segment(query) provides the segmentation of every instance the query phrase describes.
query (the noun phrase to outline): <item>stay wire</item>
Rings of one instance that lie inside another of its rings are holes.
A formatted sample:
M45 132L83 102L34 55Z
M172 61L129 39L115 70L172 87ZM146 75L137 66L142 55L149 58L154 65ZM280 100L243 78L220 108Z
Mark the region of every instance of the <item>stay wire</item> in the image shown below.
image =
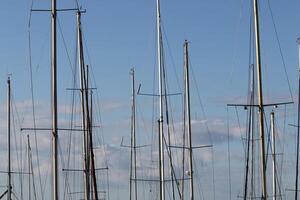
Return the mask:
M271 7L270 0L267 0L268 4L268 6L270 13L274 29L274 31L275 33L278 46L281 58L284 69L285 76L287 81L290 94L291 100L293 101L294 99L292 90L289 78L287 72L286 63L284 59L283 53L277 29L274 18L273 12Z
M204 120L206 121L205 124L208 134L211 145L213 145L213 141L211 132L207 123L208 119L205 111L201 96L200 95L200 90L198 84L196 80L194 71L193 66L191 60L191 58L189 58L190 64L190 68L192 73L192 79L194 82L195 87L198 99L198 100L200 104L201 109ZM216 194L215 177L215 170L214 161L214 157L215 156L212 156L212 172L213 190L213 199L215 200L216 198ZM214 148L211 149L212 153L214 155Z
M20 184L20 188L21 198L23 198L23 190L22 167L22 141L20 141L19 145L18 143L16 135L16 127L14 111L13 102L14 102L13 95L11 95L11 99L10 106L12 107L11 111L12 123L14 139L16 155L17 162L18 166L17 168L20 173L18 176L19 176ZM20 138L21 139L22 139L21 135ZM12 91L11 93L13 93ZM20 152L20 156L19 154Z
M31 11L30 12L28 27L28 39L29 57L30 83L31 99L32 109L33 125L34 131L35 150L37 162L38 176L40 186L41 198L43 200L44 200L44 193L42 187L42 183L40 165L39 154L39 150L37 139L36 124L35 104L34 92L33 81L32 59L31 37ZM33 0L32 0L31 9L33 8Z

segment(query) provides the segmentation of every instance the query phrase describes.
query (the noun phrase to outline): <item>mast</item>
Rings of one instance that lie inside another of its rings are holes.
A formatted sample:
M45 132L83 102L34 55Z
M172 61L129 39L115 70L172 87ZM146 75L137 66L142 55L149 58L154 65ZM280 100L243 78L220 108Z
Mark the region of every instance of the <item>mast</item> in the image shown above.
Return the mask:
M245 200L247 199L248 189L248 185L249 169L250 151L251 135L253 138L253 107L251 106L249 111L249 115L247 131L247 137L246 163L246 169L244 187L244 194L243 199ZM250 93L250 99L249 104L252 105L254 104L254 69L251 64L249 68L250 78L249 76L250 82L250 87L249 85ZM253 149L253 146L252 147Z
M266 200L267 196L266 177L266 171L265 150L265 146L264 125L264 113L263 102L262 79L261 66L260 45L259 23L259 17L258 2L257 0L253 0L254 25L255 33L255 38L256 58L257 73L258 89L258 99L259 115L259 119L260 141L260 145L261 171L261 178L262 196L262 200Z
M131 135L131 155L130 182L130 200L134 199L136 200L137 200L137 184L136 177L137 179L136 160L136 116L135 91L135 72L134 68L132 68L130 73L132 77L132 112ZM132 196L132 183L134 179L134 198Z
M28 150L27 154L28 162L28 170L30 174L30 171L31 172L30 157L30 144L29 135L27 135L27 142ZM29 174L28 179L28 199L30 200L31 198L31 179Z
M84 131L83 142L84 162L84 190L85 200L90 200L90 170L89 163L90 165L89 159L90 161L89 150L89 144L88 146L89 141L87 129L87 117L86 112L87 110L85 106L85 90L88 88L85 88L85 80L84 61L82 45L82 41L81 22L81 13L79 10L77 13L77 24L78 28L77 32L78 52L78 58L80 82L80 93L81 103L82 123L82 127Z
M11 178L11 112L11 92L10 79L8 76L7 85L8 88L7 93L7 126L8 144L8 185L7 200L11 200L12 189Z
M185 74L185 93L186 113L187 130L188 136L188 142L189 148L188 146L189 154L189 168L190 178L189 182L190 186L190 200L194 200L194 191L193 172L193 163L192 144L191 124L190 107L190 97L189 78L189 67L188 44L187 39L184 44L185 59L184 60L185 66L184 64Z
M94 199L97 200L98 200L97 182L95 165L95 161L93 149L93 134L92 130L93 124L93 91L91 91L90 96L90 104L91 102L90 109L89 131L90 139L91 163L91 168L92 180L94 191ZM87 78L88 76L88 69L87 71Z
M296 164L296 173L295 190L295 200L299 200L297 199L298 193L298 188L299 168L299 148L300 126L299 128L300 124L300 38L297 39L297 40L299 51L299 65L298 70L299 76L298 97L298 114L297 131L297 150L296 155L297 153Z
M273 183L273 200L276 200L277 199L276 195L277 197L276 184L276 151L275 136L275 132L274 117L274 113L272 110L271 115L271 136L273 155L273 161L272 165L273 171L273 175L272 179Z
M157 9L156 7L157 13L157 46L158 66L158 73L159 79L158 77L159 83L159 121L158 119L159 127L159 168L160 188L160 200L164 200L165 198L165 187L164 166L164 143L163 122L163 75L162 56L161 49L162 45L161 30L161 26L160 5L160 0L157 0Z
M58 194L58 149L57 142L58 138L57 125L57 53L56 48L57 44L56 27L57 23L56 22L57 11L56 6L56 0L51 0L52 5L51 14L51 93L52 115L52 196L53 200L57 200L59 199Z

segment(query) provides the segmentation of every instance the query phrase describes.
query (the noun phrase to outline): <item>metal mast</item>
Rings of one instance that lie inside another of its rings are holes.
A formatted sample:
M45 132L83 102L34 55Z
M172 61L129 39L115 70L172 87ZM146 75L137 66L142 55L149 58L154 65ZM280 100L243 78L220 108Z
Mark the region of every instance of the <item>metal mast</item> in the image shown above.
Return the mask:
M131 134L131 166L130 173L130 200L134 199L136 200L137 200L137 184L136 177L137 179L136 160L136 110L135 97L136 99L135 92L135 73L134 68L132 68L130 73L132 77L132 110ZM134 182L134 198L132 196L132 182Z
M157 9L156 7L157 13L157 46L158 66L158 73L159 79L158 77L159 85L159 121L158 119L159 127L159 168L160 188L160 200L164 200L165 198L165 188L164 167L164 143L163 122L163 74L162 55L161 48L162 43L161 32L161 26L160 5L160 0L157 0Z
M297 199L298 193L298 184L299 172L298 174L299 168L299 148L300 126L300 38L297 39L297 40L299 51L299 67L298 69L299 77L298 96L298 114L297 131L297 150L296 169L296 173L295 190L295 200L299 200Z
M193 173L193 163L192 144L191 124L190 109L190 99L189 80L189 62L188 47L188 43L189 42L185 41L184 46L184 52L185 56L184 63L185 83L185 93L186 113L186 117L188 138L189 152L189 167L190 179L189 184L190 182L190 200L194 200L194 192Z
M253 0L253 8L254 20L255 38L256 58L257 73L258 89L258 100L259 114L260 128L259 126L260 132L260 147L261 167L261 176L262 196L262 200L266 200L267 196L266 177L266 171L265 150L265 146L264 125L264 114L263 101L262 80L261 67L260 46L259 22L259 20L258 0Z
M77 32L78 52L78 58L80 82L81 105L82 119L82 127L84 131L83 141L84 161L84 172L85 200L90 200L90 168L89 143L89 139L87 129L87 117L86 111L87 111L85 103L85 90L88 88L85 88L86 84L85 83L85 79L84 62L82 41L81 22L81 13L79 10L77 13L77 24L78 28Z
M10 79L8 76L7 85L8 89L7 94L7 125L8 143L8 185L7 200L11 200L12 189L11 178L11 112L11 92Z
M275 130L274 117L274 113L272 110L271 115L271 136L273 155L273 161L272 165L273 171L273 175L272 179L273 183L273 200L276 200L277 199L276 195L277 197L276 184L276 151L275 134Z
M94 191L94 199L96 200L100 199L98 197L97 185L97 181L95 165L95 160L93 144L93 133L92 129L93 125L93 91L91 91L90 94L90 103L91 103L90 107L90 111L89 128L88 128L90 139L90 146L91 164L91 168L92 180ZM88 76L88 69L87 71L87 78ZM87 83L86 85L88 85ZM88 81L88 78L87 79Z
M57 142L58 138L57 123L57 53L56 48L57 44L56 37L57 39L56 26L57 24L56 19L57 13L56 4L56 0L51 0L52 4L51 15L51 93L52 115L52 196L53 200L57 200L59 199L58 194L58 149Z
M31 150L30 146L30 142L29 135L27 135L27 142L28 150L27 154L28 160L28 170L30 174L31 172L31 167L30 156L31 158L30 153ZM30 200L31 198L31 182L30 175L29 173L28 180L28 199Z

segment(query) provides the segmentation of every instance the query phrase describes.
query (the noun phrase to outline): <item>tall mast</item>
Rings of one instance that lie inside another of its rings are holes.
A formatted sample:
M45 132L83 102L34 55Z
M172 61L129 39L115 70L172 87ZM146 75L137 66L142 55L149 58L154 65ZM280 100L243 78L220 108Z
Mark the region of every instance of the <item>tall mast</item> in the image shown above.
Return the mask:
M131 134L131 156L130 183L130 200L134 199L136 200L137 200L137 184L136 177L137 179L136 160L136 115L135 92L135 73L134 68L132 68L130 73L132 77L132 110ZM132 184L134 181L134 198L132 196Z
M11 178L11 112L11 92L10 79L8 76L7 85L8 88L7 93L7 126L8 144L8 185L7 200L11 200L12 189Z
M93 125L93 91L91 91L90 94L90 113L89 126L88 130L89 130L90 141L90 145L91 163L91 168L92 180L94 191L94 199L96 200L100 199L98 197L97 185L97 181L95 165L95 160L93 144L93 133L92 129ZM87 78L88 76L88 69L87 71ZM88 78L87 79L88 81Z
M157 51L158 63L158 67L159 79L158 77L159 85L159 135L159 168L160 188L160 200L164 200L165 198L165 188L164 167L164 143L163 122L163 74L162 57L161 46L162 48L161 27L160 4L160 0L157 0Z
M275 134L274 113L272 110L271 115L271 136L273 156L273 161L272 165L273 171L273 175L272 179L273 185L273 200L276 200L277 199L276 182L276 151Z
M266 200L267 198L266 176L266 171L265 150L265 146L264 125L264 113L263 102L262 79L261 66L260 45L259 23L259 17L258 2L257 0L253 0L253 8L254 20L255 38L256 58L257 73L258 89L258 102L259 112L259 116L260 144L260 148L261 168L261 178L262 196L262 200Z
M78 58L80 82L81 105L82 119L82 127L84 131L83 141L84 161L84 184L85 192L84 190L85 196L85 200L90 200L90 170L89 163L90 165L89 146L89 139L87 129L87 110L85 104L85 90L88 88L85 88L85 76L84 61L82 45L82 41L81 22L81 13L79 10L77 13L77 24L78 28L77 32L78 52Z
M134 69L132 68L130 72L130 74L132 77L132 101L131 121L131 131L130 138L131 136L130 149L130 164L129 185L129 200L132 200L132 190L133 174L133 145L134 141L133 136L133 123L134 119L133 114L134 101L133 99L134 91L133 87L134 83Z
M298 70L299 76L298 97L298 113L297 130L297 150L296 155L297 153L296 164L296 173L295 190L295 200L298 200L297 195L298 197L298 184L299 172L298 174L299 168L299 148L300 126L300 38L297 39L297 40L299 51L299 65Z
M190 187L190 200L194 200L194 193L193 170L193 163L192 144L191 124L190 105L190 97L189 78L189 62L188 47L188 43L189 42L185 41L184 46L185 57L184 61L185 65L184 64L185 74L185 93L186 113L186 120L187 124L188 141L189 149L188 147L189 153L189 165L190 181L189 179Z
M28 164L28 169L29 173L28 180L28 199L30 200L31 198L31 180L30 175L31 171L30 156L31 158L30 154L30 150L31 152L30 147L30 142L29 135L27 135L27 142L28 150L27 154Z
M56 25L57 25L56 20L57 13L56 4L56 0L52 0L51 19L51 92L52 114L52 196L53 200L57 200L59 199L58 194L58 149L57 142L58 138L57 125L57 53L56 49L57 43L56 38L57 40Z

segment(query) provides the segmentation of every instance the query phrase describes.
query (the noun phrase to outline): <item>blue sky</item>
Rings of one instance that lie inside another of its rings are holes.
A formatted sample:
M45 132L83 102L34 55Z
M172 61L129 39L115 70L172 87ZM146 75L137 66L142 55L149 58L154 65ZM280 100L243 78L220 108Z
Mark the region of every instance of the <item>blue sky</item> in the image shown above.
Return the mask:
M197 0L183 1L161 0L161 7L166 55L170 91L176 93L179 89L176 75L181 82L183 58L183 43L185 39L190 40L190 57L193 68L207 116L209 128L215 132L226 135L226 103L244 101L247 94L249 43L249 26L250 2L246 0L219 0L201 1ZM91 1L78 1L87 12L83 17L84 36L89 55L86 63L92 66L100 100L103 132L107 144L117 149L122 136L129 136L130 98L130 82L129 69L134 66L136 70L137 82L142 84L142 91L151 92L156 68L156 52L155 1L89 0ZM13 89L15 100L20 106L21 118L30 117L30 90L28 34L30 30L31 38L35 101L39 103L41 119L37 120L46 125L50 102L50 50L50 18L48 13L32 13L30 29L28 26L31 1L22 1L12 0L2 2L2 11L0 15L1 30L0 35L0 58L1 62L0 75L1 104L5 105L6 78L8 73L12 73ZM290 96L285 74L267 1L260 1L262 62L264 75L264 86L267 102L290 100ZM288 3L284 1L270 1L292 91L295 97L297 89L297 80L298 52L296 40L299 35L300 14L299 9L299 1L291 0ZM70 104L70 93L64 89L72 86L72 77L69 63L61 34L58 33L58 54L59 104L63 107ZM73 65L74 60L76 36L75 31L75 13L59 13L59 24ZM218 143L215 152L217 176L228 172L217 169L227 167L227 159L221 159L222 151L227 148L226 143ZM217 199L224 194L228 197L227 176L216 181ZM193 116L198 116L199 121L204 118L193 86L192 98ZM141 107L148 106L142 109L148 123L151 119L151 100L140 98ZM32 2L34 8L49 8L50 4L49 0L36 1ZM72 1L58 1L58 8L74 8L76 4ZM240 190L241 178L232 178L234 183L233 193L236 197ZM126 194L127 187L125 182L120 181L119 189L112 188L112 192L121 190L119 195ZM238 152L242 150L240 141L233 141L233 151ZM238 159L233 161L234 168L239 175L242 170ZM291 116L289 120L294 121L295 107L291 107L288 111ZM206 194L206 199L211 199L212 195L210 188ZM176 99L174 111L181 111ZM235 123L234 109L230 116L230 120ZM125 166L123 170L119 169L119 173L127 173ZM62 110L61 117L65 121L65 115ZM289 134L294 136L294 131L289 129ZM141 144L146 137L141 134ZM175 119L180 119L180 114L176 114ZM2 124L3 130L6 125Z

